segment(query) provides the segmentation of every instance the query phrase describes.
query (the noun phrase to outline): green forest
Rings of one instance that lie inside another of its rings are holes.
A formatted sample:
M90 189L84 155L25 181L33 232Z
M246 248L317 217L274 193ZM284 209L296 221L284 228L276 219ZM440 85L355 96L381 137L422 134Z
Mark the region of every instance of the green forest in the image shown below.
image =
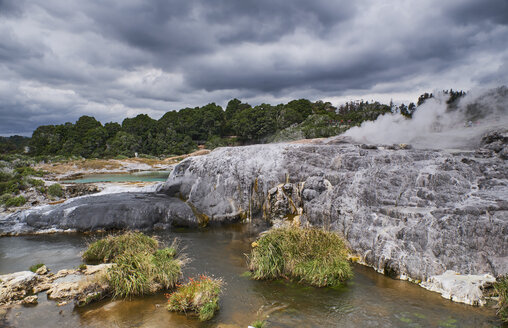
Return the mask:
M31 156L76 156L86 158L98 158L133 157L136 153L142 156L161 156L179 155L191 152L201 145L211 149L222 146L240 145L286 141L307 138L327 137L340 134L353 126L357 126L367 120L376 120L379 115L396 112L410 119L413 113L426 99L431 98L432 94L425 93L419 97L417 104L411 103L407 106L403 104L397 107L392 104L386 105L378 102L358 101L347 102L336 108L331 103L320 101L312 102L306 99L301 99L278 105L262 104L254 107L237 99L230 100L225 109L213 103L201 107L189 108L167 112L158 121L145 114L123 120L121 124L113 122L103 124L92 116L82 116L74 123L69 122L58 125L45 125L37 127L31 138L16 136L0 138L0 152L4 154L28 152ZM450 104L465 94L465 92L444 91L450 94Z

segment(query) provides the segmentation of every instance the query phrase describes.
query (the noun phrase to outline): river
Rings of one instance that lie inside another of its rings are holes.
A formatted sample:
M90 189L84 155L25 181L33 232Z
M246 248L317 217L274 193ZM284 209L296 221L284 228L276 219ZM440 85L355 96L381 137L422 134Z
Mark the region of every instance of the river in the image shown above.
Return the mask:
M247 224L199 229L183 229L153 233L161 242L169 244L176 236L185 249L184 253L192 260L184 270L184 277L192 277L204 273L223 278L226 284L220 303L221 309L212 320L204 323L182 314L168 312L165 308L166 299L163 293L129 300L105 300L79 309L69 305L58 307L55 302L46 300L45 293L39 294L39 304L35 306L14 308L8 311L4 322L0 321L0 326L19 327L244 327L258 319L266 320L269 327L490 327L501 326L492 308L480 308L454 303L409 282L390 279L369 268L358 265L354 265L354 278L344 286L337 288L316 288L300 285L283 280L273 281L254 281L247 276L246 255L249 251L250 243L258 236L259 230ZM32 264L43 262L54 272L60 269L77 267L81 263L80 254L86 247L87 243L103 235L98 235L72 233L61 234L7 237L0 238L0 274L25 270Z

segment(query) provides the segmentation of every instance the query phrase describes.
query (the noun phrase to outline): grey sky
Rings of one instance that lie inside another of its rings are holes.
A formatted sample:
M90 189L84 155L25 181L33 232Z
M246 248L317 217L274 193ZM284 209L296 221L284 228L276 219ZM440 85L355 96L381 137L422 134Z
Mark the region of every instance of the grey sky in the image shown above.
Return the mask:
M157 119L167 111L214 102L224 106L229 99L236 97L253 104L285 102L297 98L330 100L336 105L350 99L413 101L422 92L446 88L466 89L508 84L508 0L392 1L359 0L353 1L193 0L178 1L156 0L65 1L53 0L0 0L0 135L30 134L37 125L73 122L81 115L92 115L103 122L116 121L144 112Z

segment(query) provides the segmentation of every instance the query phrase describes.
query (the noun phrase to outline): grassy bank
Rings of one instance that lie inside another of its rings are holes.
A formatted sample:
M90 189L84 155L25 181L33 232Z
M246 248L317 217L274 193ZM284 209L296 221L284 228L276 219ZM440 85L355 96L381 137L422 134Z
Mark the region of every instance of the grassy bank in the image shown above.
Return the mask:
M340 284L352 277L352 269L347 259L348 251L343 239L338 235L332 232L328 232L318 229L304 229L292 227L273 229L263 235L253 244L252 252L249 258L250 268L255 279L276 279L282 277L319 287L326 286L332 286Z
M201 321L205 321L211 319L219 308L219 297L223 283L223 281L219 279L215 279L202 275L196 280L192 279L186 284L179 287L178 290L173 293L168 295L168 310L172 311L188 313L190 312L198 315Z
M177 255L177 247L175 242L171 247L158 249L159 245L158 241L139 232L128 232L121 235L107 237L90 244L83 256L84 261L101 262L112 262L117 264L108 270L105 278L111 289L112 297L127 297L152 293L162 289L174 288L181 275L181 268L184 263Z

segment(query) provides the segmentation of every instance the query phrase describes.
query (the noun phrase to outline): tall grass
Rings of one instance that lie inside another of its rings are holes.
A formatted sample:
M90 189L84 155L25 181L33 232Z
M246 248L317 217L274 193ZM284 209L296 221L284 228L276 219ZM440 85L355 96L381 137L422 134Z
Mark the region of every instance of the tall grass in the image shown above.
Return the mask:
M181 275L181 269L185 261L177 256L178 251L176 241L169 248L157 249L159 244L156 240L141 233L128 232L117 236L110 236L92 243L84 253L83 258L88 261L113 262L117 264L108 270L105 278L110 287L113 298L122 297L129 297L137 295L142 295L155 292L160 289L174 288Z
M293 279L297 281L319 287L339 285L352 277L352 270L347 258L348 250L342 238L335 233L312 228L304 229L292 227L274 229L263 235L253 244L252 252L249 258L249 265L255 279L275 279L281 277Z
M192 312L196 313L201 321L205 321L211 319L219 308L219 296L223 285L223 281L219 279L215 279L202 275L196 280L190 279L189 283L179 287L178 290L168 296L168 311L186 312L184 313Z
M494 285L495 290L498 295L499 298L497 314L501 319L502 321L507 322L508 322L508 275L504 275L506 276L500 278Z
M82 256L85 261L92 262L111 262L119 255L127 253L136 253L143 252L152 253L156 251L159 245L155 239L138 232L127 232L120 235L114 236L111 235L90 244L88 248Z

